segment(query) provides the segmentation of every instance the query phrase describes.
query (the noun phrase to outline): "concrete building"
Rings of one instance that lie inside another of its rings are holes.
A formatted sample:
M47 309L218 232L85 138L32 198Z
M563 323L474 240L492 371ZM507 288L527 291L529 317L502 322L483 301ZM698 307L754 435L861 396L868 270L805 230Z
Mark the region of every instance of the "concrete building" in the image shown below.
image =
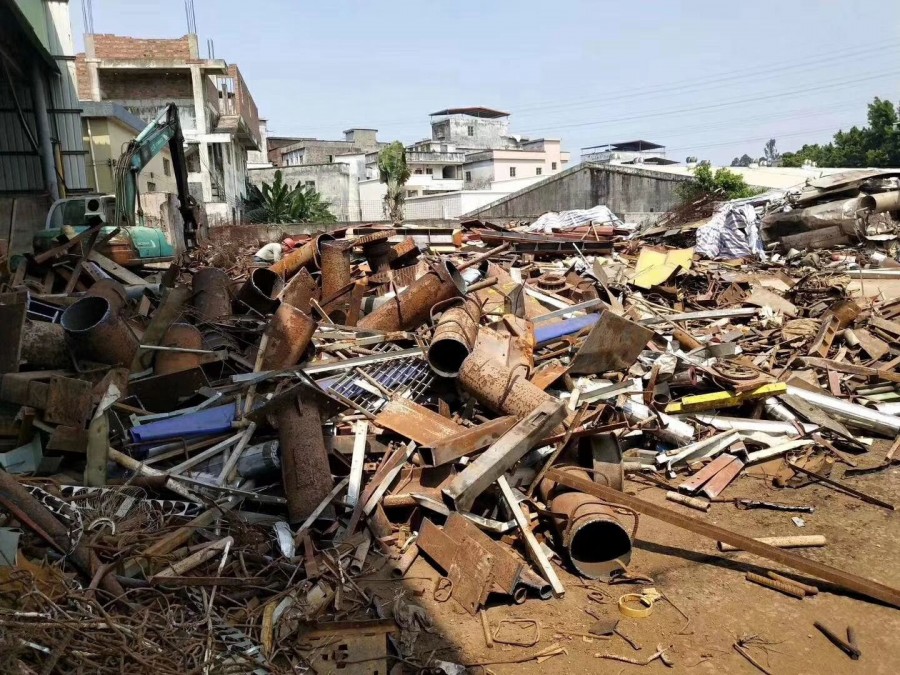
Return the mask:
M247 154L247 166L248 170L273 167L269 160L268 155L268 144L267 119L259 119L259 133L260 145L259 149L253 150L249 150Z
M665 153L665 147L653 142L641 140L611 143L583 148L581 150L581 161L587 163L623 165L629 165L650 164L661 165L678 164L676 160L667 159Z
M74 52L67 0L0 0L0 107L0 238L12 253L30 250L33 232L43 227L49 207L56 198L70 194L88 191L78 98L75 83Z
M517 147L518 141L509 134L509 113L482 107L462 107L460 108L451 108L431 113L432 140L442 143L452 144L459 150L464 152L477 150L511 148Z
M256 105L238 68L220 59L200 59L196 33L173 39L145 39L105 34L87 34L85 38L86 53L75 56L81 100L116 102L147 123L151 121L167 103L173 102L177 104L186 144L189 187L195 199L204 204L210 225L240 222L247 174L247 152L261 149L259 121Z
M81 101L83 141L88 150L87 173L90 191L108 194L115 194L115 171L119 158L127 144L145 128L145 122L117 103ZM138 177L138 189L141 194L152 192L177 193L177 187L168 147L150 161Z
M344 140L328 140L298 137L269 137L268 147L269 161L276 167L327 164L332 163L337 155L376 151L387 144L377 141L377 129L353 128L344 131Z
M493 183L501 181L533 177L539 180L546 176L553 175L567 168L570 153L562 151L560 141L553 139L540 139L521 143L518 149L491 149L467 154L463 168L466 189L486 189Z

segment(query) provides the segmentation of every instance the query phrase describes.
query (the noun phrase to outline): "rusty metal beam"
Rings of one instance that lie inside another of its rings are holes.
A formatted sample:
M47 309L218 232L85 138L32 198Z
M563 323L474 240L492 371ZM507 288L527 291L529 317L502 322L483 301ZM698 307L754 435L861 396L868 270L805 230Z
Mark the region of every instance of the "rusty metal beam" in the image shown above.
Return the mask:
M549 478L559 483L610 502L623 505L645 515L714 540L724 542L764 558L827 581L847 590L887 604L900 609L900 590L765 544L745 536L685 515L622 492L571 475L559 469L553 469L547 473Z

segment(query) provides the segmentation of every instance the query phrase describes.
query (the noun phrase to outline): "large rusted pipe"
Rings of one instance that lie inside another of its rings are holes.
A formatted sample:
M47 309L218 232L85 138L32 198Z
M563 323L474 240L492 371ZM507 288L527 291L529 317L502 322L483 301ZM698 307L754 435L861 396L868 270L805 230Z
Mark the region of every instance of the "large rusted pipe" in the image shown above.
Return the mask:
M519 374L513 373L506 365L491 360L484 355L477 352L465 359L459 372L458 379L463 389L474 397L481 403L495 412L523 418L543 403L549 401L556 401L556 398L542 390Z
M262 370L273 370L285 368L295 365L300 361L306 351L317 325L310 316L299 309L287 303L282 303L269 322L266 330L268 335L265 353L262 362Z
M76 358L112 365L130 366L138 347L138 341L124 320L113 310L107 298L86 296L66 309L59 321L66 332L66 341Z
M448 261L437 264L424 275L411 283L406 289L390 302L381 306L358 322L358 328L384 331L413 330L427 321L433 306L457 295L462 296L466 294L466 284L454 265Z
M201 270L195 274L192 280L193 297L192 302L200 321L210 322L231 315L231 299L230 294L231 280L225 272L217 268L209 267Z
M119 313L124 308L128 301L127 291L121 283L113 279L101 279L93 284L86 292L87 296L105 297L109 302L113 313Z
M267 268L285 279L289 279L303 267L318 267L320 263L321 245L326 242L335 240L333 236L324 233L314 237L300 248L287 254L279 261Z
M482 315L481 306L474 299L469 299L444 311L437 323L427 355L428 362L434 372L445 377L457 377L464 361L471 353L474 348Z
M333 482L324 441L320 413L313 400L304 400L284 406L277 414L277 422L281 455L282 477L290 523L297 523L306 519L333 488Z
M321 248L322 296L323 302L327 303L340 293L351 281L352 270L350 256L350 251L344 243L330 241L322 243Z
M158 351L155 356L154 367L154 372L158 375L173 373L198 367L201 363L201 354L175 351ZM166 331L160 345L164 347L199 350L203 349L203 336L197 328L189 324L183 323L173 323Z
M22 333L21 350L21 361L32 367L40 369L69 369L73 366L66 344L65 332L61 324L27 319Z
M284 285L283 279L269 268L255 268L238 292L235 299L236 311L244 313L248 307L262 314L269 314L275 311L279 303L278 297Z
M611 574L626 567L631 558L632 544L630 534L613 508L590 495L578 492L566 492L554 498L551 504L551 511L557 515L564 515L566 520L555 519L561 544L565 549L572 567L581 575L593 579L608 578Z

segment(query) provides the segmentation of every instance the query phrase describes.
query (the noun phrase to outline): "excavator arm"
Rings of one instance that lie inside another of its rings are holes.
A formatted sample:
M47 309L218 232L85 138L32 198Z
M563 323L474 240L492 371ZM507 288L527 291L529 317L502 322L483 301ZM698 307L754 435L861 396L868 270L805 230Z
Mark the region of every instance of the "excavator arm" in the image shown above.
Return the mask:
M183 137L176 105L170 102L151 123L129 144L119 160L116 170L116 223L126 227L136 225L136 214L142 221L143 213L136 209L138 192L137 177L147 164L165 148L169 148L179 201L179 208L184 224L184 241L187 249L195 248L200 212L199 207L189 192Z

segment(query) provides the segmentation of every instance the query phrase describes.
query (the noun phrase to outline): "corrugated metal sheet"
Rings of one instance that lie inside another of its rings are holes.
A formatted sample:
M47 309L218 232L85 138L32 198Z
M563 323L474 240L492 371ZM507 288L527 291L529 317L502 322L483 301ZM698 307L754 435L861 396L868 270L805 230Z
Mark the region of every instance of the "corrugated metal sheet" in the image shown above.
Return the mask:
M26 123L36 139L36 126L32 106L31 92L27 84L14 80L15 98L5 77L0 77L0 193L42 191L44 184L39 159L32 146L16 112L16 96L23 110Z

